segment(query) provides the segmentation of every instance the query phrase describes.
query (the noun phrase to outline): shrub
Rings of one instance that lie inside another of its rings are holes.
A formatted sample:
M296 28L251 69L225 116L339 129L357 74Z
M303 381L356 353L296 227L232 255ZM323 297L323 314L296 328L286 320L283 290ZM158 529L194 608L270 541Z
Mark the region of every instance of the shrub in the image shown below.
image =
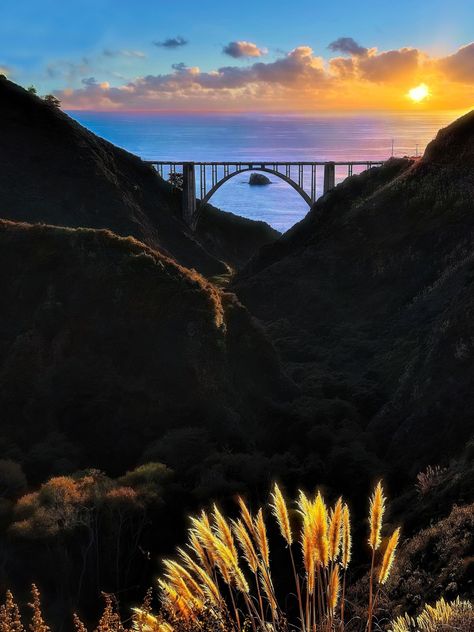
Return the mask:
M442 482L447 472L447 468L442 468L438 465L434 466L428 466L425 471L418 473L417 478L416 489L418 490L419 494L423 496L429 493Z
M61 104L61 102L57 97L52 94L48 94L43 97L44 101L50 106L54 108L60 108Z
M7 590L5 601L0 607L0 629L3 632L25 632L26 629L23 623L19 608L15 601L11 592ZM50 632L50 628L46 624L43 618L40 597L40 593L36 586L33 584L31 589L32 601L29 605L32 611L31 620L28 627L29 632Z
M183 174L178 172L171 172L168 178L168 182L173 186L178 189L181 190L183 189Z

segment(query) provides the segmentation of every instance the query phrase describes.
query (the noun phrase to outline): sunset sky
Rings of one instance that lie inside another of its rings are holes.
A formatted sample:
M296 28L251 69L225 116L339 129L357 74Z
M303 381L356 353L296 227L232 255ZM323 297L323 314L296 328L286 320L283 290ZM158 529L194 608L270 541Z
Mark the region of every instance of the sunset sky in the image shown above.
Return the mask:
M53 91L62 101L65 109L142 110L233 110L299 112L382 109L394 110L447 109L465 110L474 107L474 2L470 0L368 0L329 2L314 0L281 1L209 0L172 2L159 0L41 0L19 0L2 4L0 24L0 71L25 87L33 83L41 94Z

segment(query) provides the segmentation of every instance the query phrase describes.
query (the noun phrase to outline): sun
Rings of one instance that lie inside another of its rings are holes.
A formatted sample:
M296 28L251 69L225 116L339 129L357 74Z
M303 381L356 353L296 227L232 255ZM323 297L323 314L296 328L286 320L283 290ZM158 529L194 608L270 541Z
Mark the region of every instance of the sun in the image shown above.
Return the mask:
M407 95L413 102L418 103L423 101L430 96L430 92L429 88L426 84L422 83L408 91Z

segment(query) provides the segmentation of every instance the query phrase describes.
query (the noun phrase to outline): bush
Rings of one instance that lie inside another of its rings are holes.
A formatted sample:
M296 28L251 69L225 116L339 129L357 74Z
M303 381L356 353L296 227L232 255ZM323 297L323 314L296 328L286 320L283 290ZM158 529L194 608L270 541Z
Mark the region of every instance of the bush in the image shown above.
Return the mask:
M57 97L52 94L48 94L43 97L44 101L50 106L54 108L60 108L61 104L61 102Z
M421 496L428 494L442 482L447 473L447 468L442 468L438 465L436 466L428 466L425 471L418 473L417 478L416 488Z

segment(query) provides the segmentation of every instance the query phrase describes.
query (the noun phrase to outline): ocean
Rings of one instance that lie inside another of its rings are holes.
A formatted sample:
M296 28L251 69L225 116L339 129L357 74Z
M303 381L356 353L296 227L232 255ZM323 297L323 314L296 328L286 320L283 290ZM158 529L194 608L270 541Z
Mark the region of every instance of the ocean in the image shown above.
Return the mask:
M308 116L256 114L189 114L74 111L69 114L93 132L119 146L147 160L194 161L305 161L386 160L392 153L396 156L421 154L440 128L457 118L454 112L430 112ZM248 186L249 172L233 177L217 191L210 201L214 206L252 219L263 220L282 232L304 217L309 207L294 189L277 177L269 176L273 184L262 187ZM337 169L336 180L342 179L347 171L343 169ZM319 175L317 191L321 191L322 179Z

